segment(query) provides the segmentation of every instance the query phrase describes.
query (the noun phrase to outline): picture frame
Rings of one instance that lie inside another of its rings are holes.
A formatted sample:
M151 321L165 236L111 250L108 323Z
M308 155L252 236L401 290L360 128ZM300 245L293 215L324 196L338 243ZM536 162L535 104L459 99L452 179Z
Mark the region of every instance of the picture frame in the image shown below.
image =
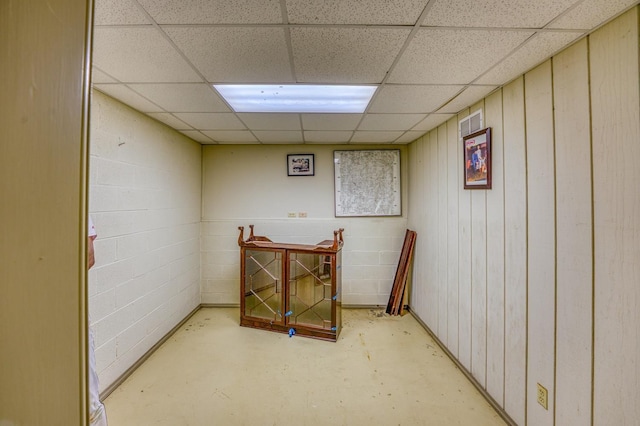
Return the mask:
M491 189L491 128L488 127L463 137L463 175L464 189Z
M315 173L314 154L287 154L287 170L288 176L314 176Z
M402 216L401 163L400 149L370 149L368 150L334 150L335 217L361 217Z

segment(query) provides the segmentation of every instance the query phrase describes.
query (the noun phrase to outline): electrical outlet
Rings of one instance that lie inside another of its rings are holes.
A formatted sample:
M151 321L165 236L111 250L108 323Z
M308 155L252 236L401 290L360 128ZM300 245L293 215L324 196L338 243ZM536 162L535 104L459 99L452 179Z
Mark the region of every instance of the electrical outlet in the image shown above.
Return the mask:
M288 212L288 216L289 218L293 218L297 217L296 213L294 212Z
M543 386L541 384L537 383L537 400L540 405L546 410L548 409L548 393L547 389Z
M306 218L307 216L307 212L299 212L298 215L298 217L302 218Z

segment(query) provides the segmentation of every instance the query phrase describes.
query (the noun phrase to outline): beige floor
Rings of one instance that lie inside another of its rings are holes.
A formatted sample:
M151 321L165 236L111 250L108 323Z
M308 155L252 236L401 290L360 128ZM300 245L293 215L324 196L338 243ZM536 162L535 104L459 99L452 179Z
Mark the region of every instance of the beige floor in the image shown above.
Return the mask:
M502 425L506 424L410 314L392 318L381 310L359 309L344 309L342 334L335 343L247 328L239 327L239 310L234 308L202 308L105 400L110 426L180 425L356 425Z

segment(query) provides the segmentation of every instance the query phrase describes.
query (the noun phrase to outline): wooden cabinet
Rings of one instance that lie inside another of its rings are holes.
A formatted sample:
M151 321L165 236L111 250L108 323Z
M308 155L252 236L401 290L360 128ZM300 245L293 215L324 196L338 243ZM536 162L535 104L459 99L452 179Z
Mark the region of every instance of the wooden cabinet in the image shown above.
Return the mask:
M252 224L250 234L246 241L243 235L245 227L239 227L240 233L238 240L241 258L240 284L241 288L241 312L240 325L285 333L333 341L337 340L341 327L341 251L343 244L343 228L334 232L333 240L325 240L315 245L293 244L273 242L267 237L254 235Z

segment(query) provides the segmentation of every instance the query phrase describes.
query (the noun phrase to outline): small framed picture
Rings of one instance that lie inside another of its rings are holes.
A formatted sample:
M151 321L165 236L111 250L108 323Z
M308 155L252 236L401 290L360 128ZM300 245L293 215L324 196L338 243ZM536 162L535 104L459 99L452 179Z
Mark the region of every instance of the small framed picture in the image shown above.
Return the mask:
M491 128L485 128L469 135L463 137L463 156L464 162L463 166L464 176L464 189L491 189Z
M314 154L287 154L287 164L288 176L314 176Z

